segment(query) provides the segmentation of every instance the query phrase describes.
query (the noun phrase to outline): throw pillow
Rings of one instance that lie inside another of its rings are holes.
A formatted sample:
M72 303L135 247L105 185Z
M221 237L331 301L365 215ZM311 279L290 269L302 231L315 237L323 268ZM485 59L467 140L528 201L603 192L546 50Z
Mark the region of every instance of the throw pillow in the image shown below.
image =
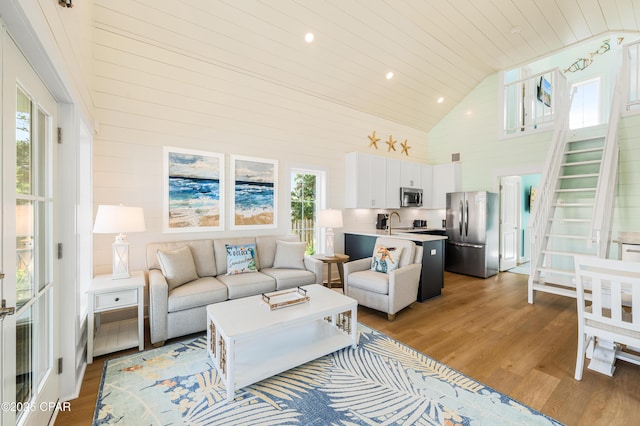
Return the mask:
M257 267L255 258L256 246L255 244L238 245L233 245L225 244L227 255L227 271L226 275L233 275L237 274L257 271Z
M374 248L374 253L373 253L371 269L377 272L388 273L394 270L398 269L399 262L403 247L387 247L376 244Z
M304 262L304 258L306 247L306 242L290 242L277 240L276 243L276 251L273 266L273 268L300 269L305 269Z
M195 265L190 247L186 245L178 249L169 251L157 250L157 256L162 272L166 279L170 291L179 286L198 278Z

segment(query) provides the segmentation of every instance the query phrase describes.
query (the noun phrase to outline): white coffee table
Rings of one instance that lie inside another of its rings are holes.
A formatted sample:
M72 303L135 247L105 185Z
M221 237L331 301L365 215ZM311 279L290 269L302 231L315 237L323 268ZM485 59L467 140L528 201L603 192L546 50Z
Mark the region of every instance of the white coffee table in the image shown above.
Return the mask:
M357 347L357 301L351 298L318 284L303 286L310 298L308 302L273 310L261 301L260 295L226 301L207 306L207 348L215 366L225 383L228 401L232 401L236 390L348 346Z

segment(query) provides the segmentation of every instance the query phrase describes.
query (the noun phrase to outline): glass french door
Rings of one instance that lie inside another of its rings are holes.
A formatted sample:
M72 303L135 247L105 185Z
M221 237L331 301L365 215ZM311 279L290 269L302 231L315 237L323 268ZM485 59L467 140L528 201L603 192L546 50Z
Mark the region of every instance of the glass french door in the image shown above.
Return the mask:
M3 31L2 36L2 220L2 284L0 289L3 307L0 311L1 320L0 363L2 408L0 412L1 426L20 424L41 425L48 423L59 397L56 363L57 345L56 297L54 251L54 213L53 182L56 147L54 142L57 126L57 104L7 33Z

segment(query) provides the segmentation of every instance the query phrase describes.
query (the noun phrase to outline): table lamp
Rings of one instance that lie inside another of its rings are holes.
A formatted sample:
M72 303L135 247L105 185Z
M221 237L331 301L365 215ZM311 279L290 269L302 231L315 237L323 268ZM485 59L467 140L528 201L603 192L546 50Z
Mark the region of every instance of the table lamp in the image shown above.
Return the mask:
M129 268L129 244L125 232L141 232L145 230L145 223L142 207L132 207L120 205L99 205L95 221L93 233L113 233L117 234L115 241L112 245L113 267L112 279L120 279L130 277Z
M331 257L335 256L334 247L334 235L333 228L339 228L343 227L343 219L341 210L329 209L324 210L320 210L318 217L318 227L326 227L326 247L325 254L327 257Z

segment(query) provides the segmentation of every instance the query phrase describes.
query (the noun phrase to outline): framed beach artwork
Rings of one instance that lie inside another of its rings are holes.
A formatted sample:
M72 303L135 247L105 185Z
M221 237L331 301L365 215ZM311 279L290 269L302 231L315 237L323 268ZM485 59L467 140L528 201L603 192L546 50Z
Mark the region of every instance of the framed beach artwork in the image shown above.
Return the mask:
M224 230L224 154L164 147L164 178L165 190L163 227L166 232L210 231Z
M231 228L240 229L263 228L277 228L277 160L272 160L232 155L230 165L230 177L232 181L231 200L231 205L233 209L233 216L231 220Z

